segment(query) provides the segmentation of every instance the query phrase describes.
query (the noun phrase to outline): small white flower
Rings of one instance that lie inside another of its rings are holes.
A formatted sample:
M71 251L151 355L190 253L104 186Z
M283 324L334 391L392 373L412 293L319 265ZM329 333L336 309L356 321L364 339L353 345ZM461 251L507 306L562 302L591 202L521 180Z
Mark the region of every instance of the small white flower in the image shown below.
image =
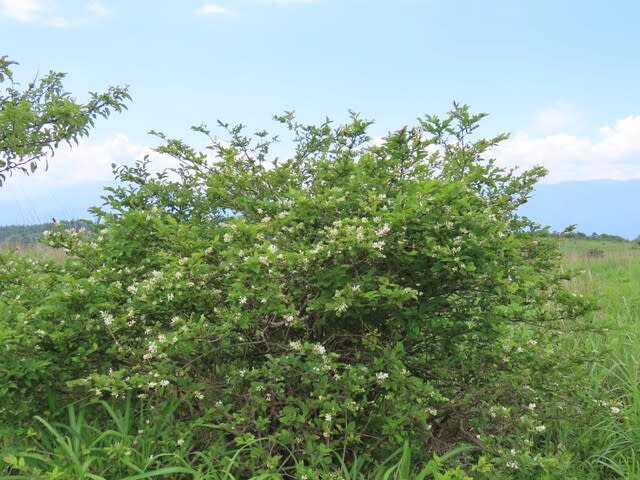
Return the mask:
M375 232L378 237L382 237L388 234L391 230L390 226L388 224L384 224L383 227Z
M336 312L341 313L345 312L346 311L348 307L345 303L341 303L335 307Z
M184 443L185 442L184 439L180 438L182 439L177 440L177 442L176 442L178 446L182 446Z
M377 372L376 374L376 378L378 382L382 382L389 378L389 374L385 372Z
M165 386L167 386L171 383L168 380L164 379L160 381L160 385L164 387Z
M269 265L271 263L268 257L264 256L259 256L259 262L265 265Z
M243 305L247 303L247 297L245 296L243 296L239 298L239 304L242 305Z
M268 248L268 251L272 253L276 253L278 250L277 246L272 244L270 244Z
M611 413L615 414L619 414L621 411L621 409L620 408L616 406L611 406L610 409Z
M229 233L225 233L223 236L223 240L225 243L229 243L233 241L233 235Z
M541 433L545 431L546 430L546 426L542 425L539 425L535 427L536 432Z
M332 415L330 413L326 413L328 414L325 414L324 418L326 422L331 422L332 420Z
M385 242L383 241L372 242L372 247L379 250L383 250L385 246Z
M112 325L114 321L114 317L110 314L104 311L100 311L100 314L102 318L105 325L108 326Z
M536 403L531 403L528 405L528 409L532 411L536 409L537 406Z
M199 400L203 400L204 399L204 395L203 393L199 391L195 391L193 395L194 395L195 398Z
M532 346L538 345L537 344L538 342L536 340L532 339L531 339L527 341L528 344Z
M360 291L360 287L361 288L359 284L358 284L351 286L352 292L356 293Z
M515 470L519 469L519 466L517 462L513 461L509 461L505 463L507 467Z
M313 348L313 352L316 354L320 355L324 355L326 352L326 350L324 346L320 344L316 344Z

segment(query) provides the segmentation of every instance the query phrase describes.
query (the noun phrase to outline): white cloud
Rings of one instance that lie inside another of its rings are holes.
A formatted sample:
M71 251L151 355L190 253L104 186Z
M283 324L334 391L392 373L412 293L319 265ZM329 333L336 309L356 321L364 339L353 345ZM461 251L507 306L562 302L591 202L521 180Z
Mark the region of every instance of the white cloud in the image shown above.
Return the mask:
M59 2L52 0L0 0L0 15L17 21L47 26L57 28L66 28L86 25L96 18L103 17L110 13L112 10L97 1L90 1L85 4L83 9L79 4ZM63 5L68 5L68 8L62 8Z
M533 127L538 130L544 131L550 133L565 130L577 124L578 114L575 107L571 104L565 101L559 101L559 102L536 113L533 122Z
M45 25L57 28L67 28L72 26L73 22L67 18L57 15L55 16L48 17L41 19L41 23L45 24Z
M547 184L568 181L607 179L619 180L640 178L640 115L631 115L616 122L613 126L605 125L599 129L599 134L594 138L563 133L543 136L532 136L525 132L519 132L493 150L493 155L499 164L506 167L516 166L527 168L537 165L543 166L549 170L549 176L544 180Z
M0 15L23 22L28 22L32 21L44 10L44 6L40 0L0 0Z
M225 7L220 6L215 4L203 4L197 11L198 14L213 15L226 14L231 13L231 10Z
M262 0L266 3L269 3L279 5L284 5L303 4L307 4L311 3L316 0Z
M7 181L0 191L4 195L12 189L19 191L26 189L28 194L46 190L57 186L72 185L100 181L108 182L113 179L112 164L132 164L151 152L151 148L134 143L125 134L118 134L99 143L83 141L78 145L71 148L67 146L61 146L54 156L49 159L49 170L45 171L45 163L40 161L38 170L32 175L27 176L20 172L15 172ZM156 155L153 162L158 162L158 168L169 166L166 158Z
M99 17L105 16L111 13L111 9L96 1L92 1L86 4L85 9L92 14Z

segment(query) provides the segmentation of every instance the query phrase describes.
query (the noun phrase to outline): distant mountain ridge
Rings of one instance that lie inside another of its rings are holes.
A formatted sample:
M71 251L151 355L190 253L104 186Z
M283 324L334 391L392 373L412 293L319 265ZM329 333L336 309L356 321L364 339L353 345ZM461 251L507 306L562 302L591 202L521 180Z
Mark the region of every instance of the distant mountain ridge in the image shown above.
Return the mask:
M640 235L640 180L598 180L596 181L570 182L554 184L541 184L536 186L534 194L528 203L522 207L521 213L544 225L549 225L555 231L560 231L572 224L577 224L577 230L588 234L595 232L616 235L629 239L634 239Z
M629 239L634 239L640 235L640 180L617 181L613 180L599 180L595 181L571 182L537 185L530 201L521 208L521 213L542 224L550 226L553 231L563 231L568 225L577 224L577 230L588 235L594 232L616 235ZM0 187L0 225L29 225L49 222L53 217L59 220L86 219L92 218L87 209L92 206L98 206L103 203L100 197L103 193L104 183L97 182L89 184L75 185L49 191L43 194L36 194L18 199L6 198Z
M87 224L82 222L74 221L62 221L55 224L52 222L40 224L26 225L18 225L0 226L0 246L5 245L26 246L35 244L39 242L44 232L48 230L51 231L57 227L81 229L82 228L87 228Z
M26 192L19 197L4 196L3 188L0 188L0 225L32 225L50 222L54 218L59 220L92 219L88 208L102 205L101 197L104 192L105 182L93 182L84 184L66 186L32 194Z

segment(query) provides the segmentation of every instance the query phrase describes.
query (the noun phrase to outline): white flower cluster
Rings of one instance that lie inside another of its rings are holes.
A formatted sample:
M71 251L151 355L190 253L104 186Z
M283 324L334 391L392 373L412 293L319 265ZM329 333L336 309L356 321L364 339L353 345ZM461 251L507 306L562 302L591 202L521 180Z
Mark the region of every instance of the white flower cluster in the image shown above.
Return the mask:
M109 313L101 310L99 313L105 325L105 326L109 327L113 324L114 320L114 317Z
M390 226L389 225L385 223L381 228L375 231L376 235L379 237L383 237L387 235L391 230Z

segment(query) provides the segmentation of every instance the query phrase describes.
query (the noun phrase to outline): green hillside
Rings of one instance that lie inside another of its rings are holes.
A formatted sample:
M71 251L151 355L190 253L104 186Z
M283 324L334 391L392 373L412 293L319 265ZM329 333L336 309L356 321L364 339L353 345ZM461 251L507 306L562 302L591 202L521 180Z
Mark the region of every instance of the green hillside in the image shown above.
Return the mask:
M56 224L50 222L48 223L29 225L18 225L0 226L0 244L11 246L31 246L37 243L43 232L48 230L52 230L56 228ZM57 222L57 226L62 226L68 228L87 228L86 222L74 221L63 221Z

